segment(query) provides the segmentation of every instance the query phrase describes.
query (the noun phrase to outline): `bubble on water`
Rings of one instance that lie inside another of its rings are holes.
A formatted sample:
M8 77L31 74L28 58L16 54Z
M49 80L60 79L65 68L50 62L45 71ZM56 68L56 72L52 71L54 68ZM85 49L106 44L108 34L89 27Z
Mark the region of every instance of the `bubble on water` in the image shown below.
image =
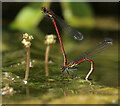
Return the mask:
M113 98L112 103L116 103L116 100L114 99Z
M41 85L41 87L45 87L47 85Z
M17 76L15 77L19 78L21 77Z
M27 84L27 81L26 80L22 81L25 83L23 84Z
M13 81L15 78L12 78Z
M52 64L54 62L51 60L47 63Z
M25 64L25 61L22 61L21 64Z
M32 60L32 62L35 62L35 60Z
M20 64L21 63L17 63L18 67Z
M31 66L29 67L33 67L31 60L29 65Z
M6 71L5 73L5 77L8 77L8 73Z
M47 90L50 92L54 90L55 89L51 88Z

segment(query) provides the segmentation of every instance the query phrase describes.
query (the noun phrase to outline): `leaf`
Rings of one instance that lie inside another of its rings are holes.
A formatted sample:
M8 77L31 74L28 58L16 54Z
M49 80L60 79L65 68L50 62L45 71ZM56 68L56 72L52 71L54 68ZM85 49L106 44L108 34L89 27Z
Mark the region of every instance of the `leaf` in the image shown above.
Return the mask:
M89 3L81 2L63 2L62 4L61 2L64 17L67 22L71 25L75 27L86 27L90 28L94 27L95 22L94 21L92 8L91 8Z
M39 3L31 3L28 5L22 8L15 18L13 22L10 24L10 28L14 30L17 30L15 29L20 30L30 30L36 27L42 19L44 15L42 14L41 9L42 6L46 5L47 8L50 4L51 3L44 2L46 3L41 2Z

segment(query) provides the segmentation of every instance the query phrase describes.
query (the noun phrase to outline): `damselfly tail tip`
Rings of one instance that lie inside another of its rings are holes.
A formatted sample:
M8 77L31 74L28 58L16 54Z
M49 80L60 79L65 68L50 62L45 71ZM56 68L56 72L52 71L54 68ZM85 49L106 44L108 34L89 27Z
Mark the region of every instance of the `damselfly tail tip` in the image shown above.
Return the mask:
M79 35L79 36L74 35L74 39L79 40L83 40L83 35L79 32L78 31Z
M107 43L112 45L113 43L113 42L112 38L105 38L104 41L107 42Z

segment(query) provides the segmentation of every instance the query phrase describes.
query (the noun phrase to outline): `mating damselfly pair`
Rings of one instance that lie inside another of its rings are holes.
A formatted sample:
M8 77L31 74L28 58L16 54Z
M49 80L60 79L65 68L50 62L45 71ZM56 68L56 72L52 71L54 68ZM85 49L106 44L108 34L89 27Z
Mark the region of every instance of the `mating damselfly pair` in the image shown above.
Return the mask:
M78 65L83 62L87 60L88 61L91 63L91 68L87 75L86 75L85 79L88 80L89 76L90 76L94 69L94 63L91 59L91 57L93 57L105 50L107 48L111 46L112 44L112 39L110 38L106 38L102 41L99 42L93 47L84 53L79 56L78 58L73 61L69 63L67 63L67 59L66 55L62 41L59 31L57 26L56 21L60 24L61 28L71 36L75 38L74 39L78 40L82 40L83 38L83 37L82 33L81 33L75 29L73 28L69 25L64 22L64 20L63 20L58 16L56 15L52 12L48 10L44 7L42 7L42 9L43 13L49 17L52 21L54 24L59 40L61 45L62 51L64 58L64 63L63 67L62 65L60 69L62 70L63 76L65 72L66 73L69 75L69 72L73 72L73 70L78 70Z

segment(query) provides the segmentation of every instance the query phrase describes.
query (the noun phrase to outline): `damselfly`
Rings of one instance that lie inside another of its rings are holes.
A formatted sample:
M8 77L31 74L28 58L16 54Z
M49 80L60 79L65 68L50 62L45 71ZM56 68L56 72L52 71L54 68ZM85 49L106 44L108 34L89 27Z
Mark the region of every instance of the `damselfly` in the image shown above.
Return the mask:
M64 75L66 73L69 75L70 70L72 73L74 69L75 70L78 70L78 65L86 60L90 62L91 64L91 68L86 77L85 78L87 81L89 77L90 76L94 69L94 62L89 58L91 58L104 51L104 50L112 45L112 39L110 38L105 38L105 39L97 44L95 45L97 46L95 46L84 53L76 59L68 64L63 66L61 66L62 74Z
M68 64L67 63L67 59L63 45L61 37L59 31L57 27L56 21L57 21L63 30L68 33L68 35L72 36L73 37L75 38L73 39L82 40L83 39L83 35L78 31L70 26L71 25L66 24L64 20L63 20L58 16L56 15L52 12L48 10L44 7L42 7L42 9L43 13L49 17L52 21L54 24L56 31L58 35L59 39L61 45L64 58L64 65Z

